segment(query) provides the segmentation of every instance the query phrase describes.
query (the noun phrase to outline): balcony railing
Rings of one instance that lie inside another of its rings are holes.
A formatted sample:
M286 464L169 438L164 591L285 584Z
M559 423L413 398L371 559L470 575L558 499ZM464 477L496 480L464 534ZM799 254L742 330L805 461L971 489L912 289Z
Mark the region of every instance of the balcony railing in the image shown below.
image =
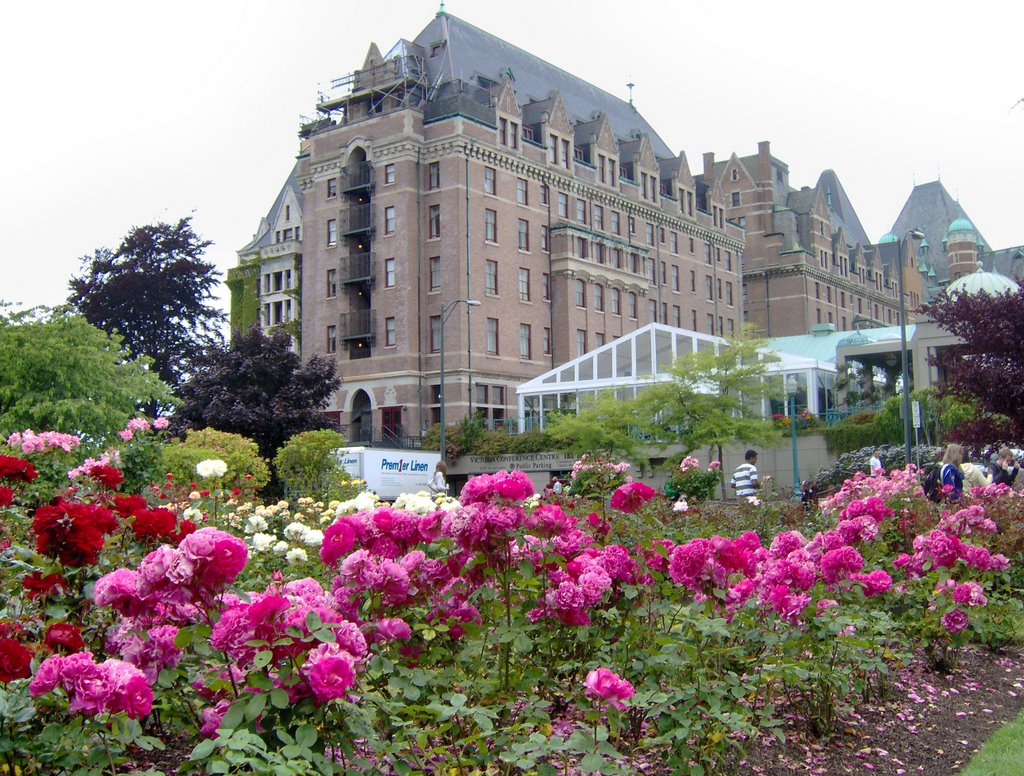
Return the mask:
M341 212L341 230L344 235L353 235L372 231L373 227L373 205L369 203L350 206Z
M348 192L368 188L372 185L373 179L373 166L368 162L359 162L347 166L343 169L341 177L341 186L343 191Z
M373 271L375 259L375 254L371 252L353 255L341 259L341 274L342 282L346 284L372 284L374 279Z
M375 309L364 309L341 314L341 335L343 340L372 340L375 335Z

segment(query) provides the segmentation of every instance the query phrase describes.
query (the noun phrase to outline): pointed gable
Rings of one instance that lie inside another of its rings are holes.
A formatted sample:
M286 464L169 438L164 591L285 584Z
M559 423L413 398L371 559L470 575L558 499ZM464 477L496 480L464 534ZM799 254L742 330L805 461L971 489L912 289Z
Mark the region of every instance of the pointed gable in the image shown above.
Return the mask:
M550 103L548 125L549 129L565 137L571 137L573 133L571 124L565 109L560 93L556 91L551 94Z
M522 114L512 83L512 81L508 74L504 74L500 84L497 88L496 103L496 108L498 112L517 119L521 118Z
M733 152L729 160L722 165L720 172L716 170L716 178L729 182L733 182L733 172L736 172L735 181L741 184L741 188L748 189L756 187L756 182L750 172L735 152Z
M371 42L363 63L362 69L365 70L373 68L380 64L383 60L380 50L375 42Z

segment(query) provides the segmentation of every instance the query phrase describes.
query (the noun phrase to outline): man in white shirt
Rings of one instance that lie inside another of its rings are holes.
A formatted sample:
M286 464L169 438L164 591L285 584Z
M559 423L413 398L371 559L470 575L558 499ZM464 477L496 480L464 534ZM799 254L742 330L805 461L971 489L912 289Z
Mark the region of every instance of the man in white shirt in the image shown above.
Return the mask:
M878 470L883 468L879 456L879 450L877 449L873 449L869 464L869 471L872 475Z
M731 485L736 491L738 497L747 497L756 495L761 485L756 464L758 456L756 450L748 450L745 455L745 463L740 465L735 471L731 480Z

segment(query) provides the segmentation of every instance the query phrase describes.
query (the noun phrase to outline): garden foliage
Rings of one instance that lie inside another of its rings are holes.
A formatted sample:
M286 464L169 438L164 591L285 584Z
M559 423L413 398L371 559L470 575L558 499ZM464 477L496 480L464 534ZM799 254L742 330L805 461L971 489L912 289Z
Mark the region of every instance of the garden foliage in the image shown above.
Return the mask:
M46 503L26 503L25 495L53 450L18 443L0 455L0 516L6 536L3 633L0 640L0 762L24 772L108 774L174 735L192 742L185 770L210 773L633 773L656 761L673 773L725 773L737 767L746 741L784 733L794 723L826 737L860 699L887 692L887 672L914 648L923 648L937 669L947 670L970 637L997 643L1014 608L1011 583L1024 542L1013 528L1021 497L1002 487L983 489L938 510L923 499L915 469L849 479L818 513L786 512L802 526L779 530L780 515L769 505L744 504L720 524L711 508L695 519L629 476L628 466L600 457L580 459L567 493L538 497L526 475L514 471L474 477L456 499L414 493L386 505L367 492L331 506L307 498L262 505L231 493L226 462L214 459L198 462L201 490L178 496L159 484L142 494L126 493L114 458L78 466L77 487Z

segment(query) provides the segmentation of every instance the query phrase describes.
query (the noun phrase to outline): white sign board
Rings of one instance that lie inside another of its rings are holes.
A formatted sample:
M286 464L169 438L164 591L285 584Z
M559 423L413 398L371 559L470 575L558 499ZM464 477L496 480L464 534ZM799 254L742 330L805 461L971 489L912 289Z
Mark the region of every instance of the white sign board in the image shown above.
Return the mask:
M916 400L911 402L912 410L912 424L914 428L921 429L921 411L920 402Z

